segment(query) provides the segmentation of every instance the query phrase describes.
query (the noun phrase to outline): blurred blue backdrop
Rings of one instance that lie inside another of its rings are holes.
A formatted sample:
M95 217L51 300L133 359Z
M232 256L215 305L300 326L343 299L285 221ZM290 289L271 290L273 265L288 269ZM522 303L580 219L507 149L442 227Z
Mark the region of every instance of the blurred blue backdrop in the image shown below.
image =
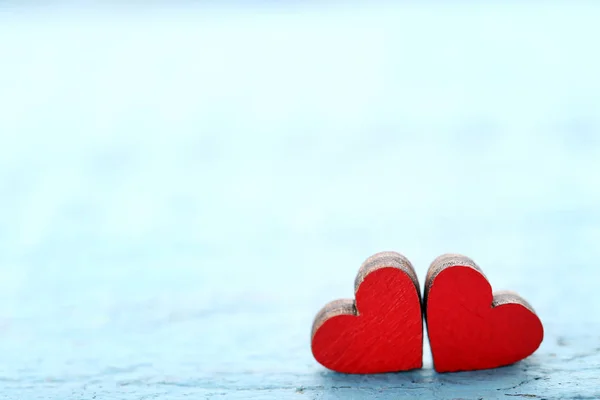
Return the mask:
M351 297L353 278L361 262L373 252L390 249L404 253L414 263L422 281L431 260L446 251L466 253L480 264L495 288L519 290L539 312L550 336L539 352L551 362L566 363L557 350L570 334L580 347L572 354L595 350L583 366L598 367L600 304L597 296L600 229L600 72L600 7L597 3L453 4L440 2L360 5L339 2L324 4L255 5L87 6L0 5L0 377L8 395L45 393L54 398L91 398L91 390L172 397L178 394L167 381L209 397L234 388L272 388L281 398L300 385L312 385L322 369L311 358L308 342L311 318L323 303L337 297ZM580 392L588 395L600 384L573 374L572 381L589 382Z

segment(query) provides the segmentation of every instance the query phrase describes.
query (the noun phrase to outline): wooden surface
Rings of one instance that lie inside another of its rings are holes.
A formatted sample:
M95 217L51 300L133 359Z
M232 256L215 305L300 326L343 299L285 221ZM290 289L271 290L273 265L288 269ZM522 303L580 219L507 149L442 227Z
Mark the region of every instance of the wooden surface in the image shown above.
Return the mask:
M594 50L600 35L598 5L564 3L542 6L390 6L262 9L189 10L183 5L167 10L44 8L40 6L0 9L0 399L305 399L498 398L592 399L600 397L600 208L600 59ZM495 289L514 289L532 303L545 326L545 339L537 353L522 363L497 370L440 375L433 371L428 347L422 371L372 376L346 376L328 372L313 360L310 350L311 321L321 306L332 299L352 297L356 269L367 256L382 250L397 250L410 258L422 282L430 262L444 252L459 252L478 260Z

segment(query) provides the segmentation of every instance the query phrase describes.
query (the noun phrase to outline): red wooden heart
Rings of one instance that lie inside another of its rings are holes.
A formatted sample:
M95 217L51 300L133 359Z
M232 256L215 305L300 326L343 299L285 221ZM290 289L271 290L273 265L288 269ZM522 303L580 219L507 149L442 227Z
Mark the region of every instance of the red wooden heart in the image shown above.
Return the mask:
M419 284L413 268L409 261L399 253L383 252L375 255L366 260L361 267L355 280L355 292L356 302L352 300L336 300L326 305L317 315L313 324L311 345L314 358L324 366L334 371L346 373L377 373L394 372L422 368L423 327Z
M464 256L453 254L447 254L437 258L430 266L427 276L425 288L425 302L427 329L435 368L437 372L447 372L486 369L512 364L532 354L541 344L543 337L543 325L531 306L516 293L505 291L492 294L491 286L479 267L470 259Z

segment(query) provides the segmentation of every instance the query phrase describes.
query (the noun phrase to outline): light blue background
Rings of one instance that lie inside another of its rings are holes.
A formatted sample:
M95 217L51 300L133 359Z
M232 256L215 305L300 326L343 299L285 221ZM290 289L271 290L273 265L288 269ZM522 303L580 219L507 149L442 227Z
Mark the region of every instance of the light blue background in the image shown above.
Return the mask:
M338 2L312 6L263 4L214 7L179 4L173 7L0 5L0 399L39 399L319 398L528 398L600 398L600 301L598 297L600 240L600 7L592 2L517 5L410 3L363 6ZM404 253L414 263L422 282L429 263L442 252L463 252L479 262L495 289L514 289L530 301L546 325L546 339L535 356L514 366L492 371L444 375L434 374L427 348L424 371L368 377L341 376L324 371L310 355L309 334L314 313L329 299L352 296L352 283L360 263L373 252L390 249Z

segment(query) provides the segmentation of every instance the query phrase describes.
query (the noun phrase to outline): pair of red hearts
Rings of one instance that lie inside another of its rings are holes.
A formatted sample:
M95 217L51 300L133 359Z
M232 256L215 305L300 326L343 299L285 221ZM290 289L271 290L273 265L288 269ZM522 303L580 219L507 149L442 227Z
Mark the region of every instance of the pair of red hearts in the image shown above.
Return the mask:
M370 257L360 268L355 283L355 300L336 300L326 305L317 315L313 324L311 347L315 359L324 366L337 372L366 374L404 371L422 367L423 340L423 313L425 317L435 371L448 372L487 369L512 364L532 354L541 344L543 337L543 325L533 309L526 301L513 292L498 292L493 294L489 282L479 267L469 257L453 254L440 255L430 266L427 274L422 307L419 283L411 263L402 255L392 252L383 252Z

